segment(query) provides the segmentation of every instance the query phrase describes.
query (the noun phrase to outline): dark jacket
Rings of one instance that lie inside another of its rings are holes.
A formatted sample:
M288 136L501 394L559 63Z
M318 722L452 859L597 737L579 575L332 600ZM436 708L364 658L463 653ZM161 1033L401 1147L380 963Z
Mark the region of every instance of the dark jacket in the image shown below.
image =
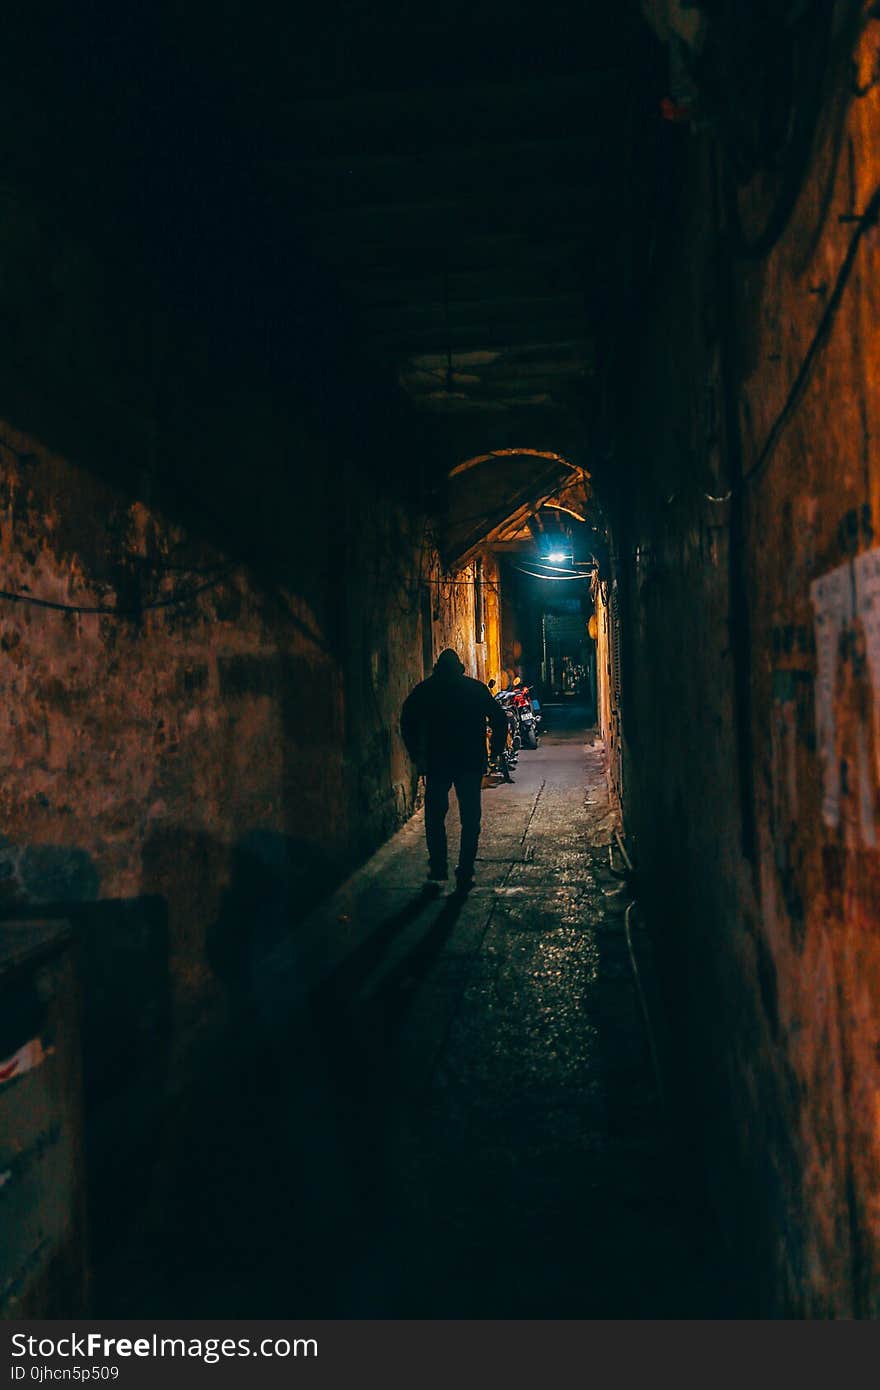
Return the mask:
M420 768L428 772L484 772L486 767L486 721L491 725L493 751L503 748L507 733L506 715L485 685L462 674L451 676L435 673L415 687L404 703L401 716L401 733L410 755Z

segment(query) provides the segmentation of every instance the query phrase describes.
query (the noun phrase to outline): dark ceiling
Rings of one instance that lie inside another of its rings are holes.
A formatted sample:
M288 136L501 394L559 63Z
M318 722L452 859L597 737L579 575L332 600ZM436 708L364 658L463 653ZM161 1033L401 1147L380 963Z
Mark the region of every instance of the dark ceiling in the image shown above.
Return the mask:
M32 0L11 19L5 40L10 73L1 146L9 178L26 183L103 242L105 253L197 325L223 369L272 375L336 415L347 408L340 391L420 420L421 436L448 466L486 449L522 446L583 458L602 358L620 308L633 222L635 175L656 114L655 53L635 2L486 0L437 8L376 0L334 0L318 8L230 3L129 8L94 0L63 8Z
M609 313L609 288L620 274L620 223L629 205L633 153L645 109L639 79L651 51L634 5L592 3L478 4L429 7L331 5L322 15L316 50L328 56L317 68L300 49L291 66L298 80L290 89L266 169L282 197L294 200L302 243L352 303L366 360L388 371L426 419L451 464L487 449L523 446L582 456L585 425L595 398L594 376Z

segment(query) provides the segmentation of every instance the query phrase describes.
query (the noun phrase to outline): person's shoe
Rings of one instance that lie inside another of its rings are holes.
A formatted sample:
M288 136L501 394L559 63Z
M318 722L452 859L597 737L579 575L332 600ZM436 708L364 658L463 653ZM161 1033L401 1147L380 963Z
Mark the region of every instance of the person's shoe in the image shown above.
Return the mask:
M456 870L456 894L459 896L466 896L474 886L474 878L473 871L468 871Z
M432 865L429 869L428 877L423 889L425 895L431 897L438 897L442 892L448 877L448 870L445 868L436 868Z

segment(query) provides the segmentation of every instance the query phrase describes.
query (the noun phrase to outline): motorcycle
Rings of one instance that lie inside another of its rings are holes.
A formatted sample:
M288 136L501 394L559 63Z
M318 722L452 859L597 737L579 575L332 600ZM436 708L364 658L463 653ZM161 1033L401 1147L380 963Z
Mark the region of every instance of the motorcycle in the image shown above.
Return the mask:
M543 720L542 707L541 702L531 689L530 692L531 704L535 719L535 725L536 733L540 732Z
M498 692L494 697L504 710L508 724L505 746L496 754L490 754L489 762L490 770L496 772L506 782L512 782L511 772L516 766L520 743L518 718L511 701L508 697L511 692Z
M538 729L540 721L540 714L535 710L529 687L519 687L513 694L513 702L520 727L522 746L533 750L538 747Z
M502 707L507 718L514 752L518 752L522 745L522 734L519 715L519 709L516 698L517 692L513 690L506 690L498 693L495 698Z

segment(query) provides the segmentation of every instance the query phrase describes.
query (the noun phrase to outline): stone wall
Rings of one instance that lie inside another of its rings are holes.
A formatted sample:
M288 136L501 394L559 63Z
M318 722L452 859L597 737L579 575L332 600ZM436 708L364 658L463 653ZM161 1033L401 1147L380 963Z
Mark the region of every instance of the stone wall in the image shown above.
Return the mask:
M279 492L284 544L276 564L248 565L207 526L187 524L5 421L0 426L0 682L3 692L3 776L0 780L0 911L5 917L68 917L78 929L89 1164L98 1252L150 1189L151 1139L167 1100L197 1082L229 1020L262 989L261 961L285 934L291 934L319 896L392 833L415 808L419 788L397 727L400 705L423 672L420 594L429 575L435 597L434 652L453 644L479 677L498 667L497 567L484 558L484 643L475 641L474 567L444 575L418 510L375 490L364 471L342 459L331 478L319 470L296 478L296 508Z
M784 236L765 259L749 263L732 255L717 182L721 159L711 132L683 133L670 183L681 195L667 207L652 304L628 375L629 422L608 492L618 492L615 527L624 629L623 666L626 812L680 1019L686 1116L708 1136L708 1164L723 1225L768 1314L863 1316L880 1313L880 937L880 636L877 629L880 483L877 367L880 357L877 232L859 218L877 207L880 89L871 82L880 49L880 25L873 20L864 32L855 68L864 94L856 97L850 70L841 67L806 183Z
M250 570L156 511L121 494L9 425L0 427L3 509L0 530L5 586L0 623L4 718L2 893L6 906L161 899L167 919L169 975L177 1037L204 1021L206 1005L272 934L301 915L317 892L400 823L412 806L411 778L396 728L396 710L417 671L418 614L404 612L398 576L383 575L371 588L348 550L346 621L357 627L362 642L348 647L304 596L290 589L268 590ZM404 519L377 508L370 524L406 538Z

